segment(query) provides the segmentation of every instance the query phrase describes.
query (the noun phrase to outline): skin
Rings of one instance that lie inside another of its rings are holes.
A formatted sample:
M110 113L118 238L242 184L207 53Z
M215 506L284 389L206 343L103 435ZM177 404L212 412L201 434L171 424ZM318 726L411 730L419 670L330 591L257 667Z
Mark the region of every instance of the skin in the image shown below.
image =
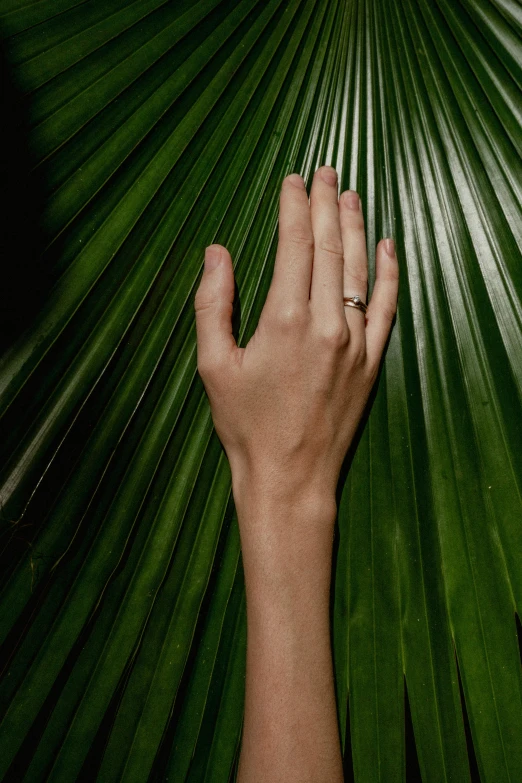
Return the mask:
M364 223L358 195L348 190L339 197L335 170L325 165L315 173L309 200L302 177L291 173L282 183L279 219L279 241L271 286L256 330L246 348L236 346L231 323L234 283L232 259L226 248L215 244L206 249L204 273L195 298L199 372L208 393L214 425L230 461L245 573L248 634L244 725L238 777L239 783L337 783L343 776L335 700L329 625L329 600L336 505L335 493L341 466L359 423L377 374L396 310L398 286L398 265L392 240L379 241L376 253L376 280L367 314L343 304L343 296L358 296L367 301L367 259Z

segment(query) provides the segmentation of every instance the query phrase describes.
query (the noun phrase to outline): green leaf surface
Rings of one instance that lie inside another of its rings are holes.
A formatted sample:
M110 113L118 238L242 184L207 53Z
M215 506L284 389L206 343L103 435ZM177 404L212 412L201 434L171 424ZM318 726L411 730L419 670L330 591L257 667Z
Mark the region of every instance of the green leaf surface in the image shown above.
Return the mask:
M13 188L5 267L10 301L0 357L0 490L2 569L0 576L0 777L7 781L227 781L235 779L242 724L246 631L244 583L228 462L215 433L196 362L193 303L206 245L219 241L231 250L239 293L238 338L243 346L253 334L268 290L277 246L278 195L283 176L297 170L309 184L315 169L326 162L337 167L343 188L357 189L363 199L372 283L377 240L394 236L401 270L399 311L370 410L341 473L332 590L332 635L339 723L347 781L393 783L408 780L407 760L415 752L424 783L471 781L469 742L483 783L522 781L522 676L515 618L522 604L522 281L521 42L522 14L515 0L268 0L108 0L104 2L0 0L1 51L14 102L7 106L5 157L24 182ZM406 691L416 748L406 748ZM31 277L44 272L46 286L30 294ZM38 244L36 258L27 240L31 229Z

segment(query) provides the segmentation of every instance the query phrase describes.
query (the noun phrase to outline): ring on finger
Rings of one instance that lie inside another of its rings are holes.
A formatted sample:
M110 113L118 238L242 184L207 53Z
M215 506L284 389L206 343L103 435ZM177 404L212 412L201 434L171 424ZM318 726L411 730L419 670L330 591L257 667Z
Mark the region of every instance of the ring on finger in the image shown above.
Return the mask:
M347 306L355 308L359 310L365 315L367 311L367 306L362 300L360 296L356 295L351 297L343 297L343 303L345 307Z

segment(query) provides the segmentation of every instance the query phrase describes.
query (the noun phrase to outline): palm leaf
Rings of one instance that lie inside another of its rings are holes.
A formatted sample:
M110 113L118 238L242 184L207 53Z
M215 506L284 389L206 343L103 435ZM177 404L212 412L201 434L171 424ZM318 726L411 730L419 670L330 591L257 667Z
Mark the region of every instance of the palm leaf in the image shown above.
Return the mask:
M238 340L245 345L255 328L271 278L277 238L278 194L282 177L297 170L309 181L316 167L329 162L341 173L341 186L362 194L373 275L375 241L394 235L402 268L399 313L368 420L341 476L332 609L336 686L346 777L361 781L404 781L413 750L405 739L410 714L422 781L467 781L477 765L482 782L522 780L522 685L516 621L521 605L522 350L520 8L511 0L403 0L387 4L373 0L93 1L65 0L1 0L0 23L9 87L6 177L14 185L7 239L0 387L0 493L4 568L0 606L3 676L1 681L0 770L4 780L228 781L234 776L241 731L246 633L243 579L228 463L216 436L196 365L193 302L206 245L220 241L233 253L240 303Z

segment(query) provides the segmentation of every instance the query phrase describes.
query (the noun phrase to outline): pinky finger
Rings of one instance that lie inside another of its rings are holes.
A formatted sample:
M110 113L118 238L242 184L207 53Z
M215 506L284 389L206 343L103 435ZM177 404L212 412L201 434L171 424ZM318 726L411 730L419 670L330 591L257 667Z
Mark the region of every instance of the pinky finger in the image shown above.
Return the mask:
M393 240L387 239L380 241L377 247L376 258L376 279L366 316L367 323L366 332L367 357L370 364L375 367L379 365L391 328L397 307L399 275L399 269Z

